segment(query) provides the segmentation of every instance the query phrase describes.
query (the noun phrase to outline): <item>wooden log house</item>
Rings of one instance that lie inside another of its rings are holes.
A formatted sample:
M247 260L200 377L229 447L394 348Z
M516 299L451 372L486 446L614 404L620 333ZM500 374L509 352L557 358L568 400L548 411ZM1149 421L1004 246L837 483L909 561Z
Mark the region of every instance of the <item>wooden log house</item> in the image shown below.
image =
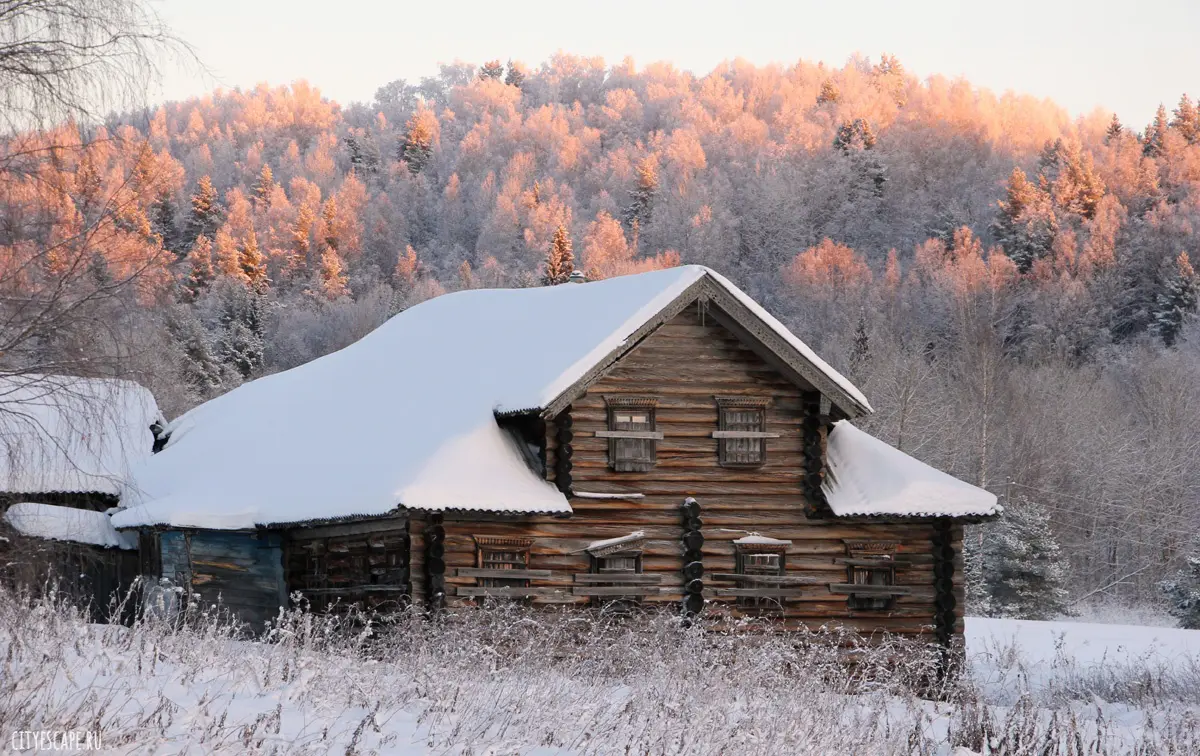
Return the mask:
M411 600L432 610L504 600L582 609L637 604L736 618L761 618L782 629L836 623L866 633L933 634L947 645L963 630L962 524L997 514L996 497L922 464L857 429L849 421L872 410L860 392L744 293L708 268L689 266L603 281L538 289L465 291L437 298L400 314L356 345L289 372L247 384L175 421L169 444L134 474L142 499L115 516L117 526L141 531L146 573L172 577L207 601L220 596L257 622L299 593L319 609L355 602L381 607Z

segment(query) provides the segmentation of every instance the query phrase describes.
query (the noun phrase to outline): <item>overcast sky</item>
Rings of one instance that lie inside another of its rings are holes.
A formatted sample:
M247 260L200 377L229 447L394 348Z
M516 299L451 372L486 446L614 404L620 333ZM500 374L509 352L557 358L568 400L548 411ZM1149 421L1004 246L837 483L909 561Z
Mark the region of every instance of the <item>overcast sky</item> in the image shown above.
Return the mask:
M161 97L174 100L221 87L286 84L303 77L337 102L369 101L378 86L401 77L413 82L436 73L438 62L518 59L535 66L557 50L604 57L610 63L631 55L639 64L663 59L701 75L723 60L741 57L758 64L803 59L840 65L856 51L876 60L881 52L892 52L914 74L958 76L998 92L1013 90L1053 99L1077 116L1098 107L1117 112L1131 126L1141 129L1161 101L1172 107L1182 92L1200 96L1200 3L1195 0L1145 0L1141 2L1026 0L986 3L943 0L820 2L607 0L602 3L538 0L389 2L366 0L163 0L157 6L167 22L194 47L212 75L170 69Z

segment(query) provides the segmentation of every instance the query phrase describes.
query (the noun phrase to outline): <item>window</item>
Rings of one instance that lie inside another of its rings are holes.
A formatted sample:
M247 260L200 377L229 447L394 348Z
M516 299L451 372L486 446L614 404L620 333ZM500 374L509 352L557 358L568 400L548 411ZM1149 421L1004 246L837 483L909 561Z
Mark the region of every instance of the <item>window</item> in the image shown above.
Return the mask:
M895 556L896 544L891 542L847 542L848 557L847 562L849 583L853 586L871 586L877 589L895 586ZM849 608L855 610L887 610L893 607L895 598L893 594L881 593L876 590L862 593L851 592L848 599Z
M657 588L649 588L656 580L642 577L642 556L645 539L645 531L636 531L628 535L594 542L586 548L591 557L590 575L576 575L576 581L584 584L574 589L575 595L590 595L592 603L610 610L622 610L640 603L643 595L657 592Z
M327 563L327 557L323 554L310 554L307 560L307 569L304 577L307 589L323 589L327 587L328 578Z
M653 468L656 461L656 444L664 435L655 429L655 400L648 397L617 397L605 397L608 408L608 430L597 432L597 436L609 439L609 454L610 466L617 472L644 472Z
M527 539L488 537L477 536L475 540L477 545L477 567L486 570L504 571L513 570L527 570L531 541ZM478 578L479 585L483 587L528 587L529 583L528 578L508 578L492 575Z
M718 408L718 430L712 434L718 441L719 462L722 466L745 467L764 465L766 458L766 439L778 437L778 434L766 433L766 410L770 399L747 397L716 397Z
M735 544L736 552L736 570L738 574L750 576L783 576L785 572L784 560L786 547L786 543L770 544ZM738 606L745 608L770 609L780 608L779 599L764 595L765 596L738 596ZM777 590L780 586L764 582L748 580L739 582L743 588L766 591Z
M636 574L640 572L640 556L636 554L622 554L596 558L597 574Z

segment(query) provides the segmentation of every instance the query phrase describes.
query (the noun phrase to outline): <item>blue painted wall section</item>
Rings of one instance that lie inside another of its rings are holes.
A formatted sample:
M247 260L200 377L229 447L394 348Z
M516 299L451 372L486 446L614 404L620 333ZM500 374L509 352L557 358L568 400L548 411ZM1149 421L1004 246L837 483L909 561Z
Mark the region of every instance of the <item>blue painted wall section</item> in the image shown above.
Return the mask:
M287 594L284 576L282 539L279 533L221 532L217 531L197 532L168 531L161 534L162 576L189 590L189 600L202 602L207 607L218 603L257 630L277 615L279 608L286 604Z

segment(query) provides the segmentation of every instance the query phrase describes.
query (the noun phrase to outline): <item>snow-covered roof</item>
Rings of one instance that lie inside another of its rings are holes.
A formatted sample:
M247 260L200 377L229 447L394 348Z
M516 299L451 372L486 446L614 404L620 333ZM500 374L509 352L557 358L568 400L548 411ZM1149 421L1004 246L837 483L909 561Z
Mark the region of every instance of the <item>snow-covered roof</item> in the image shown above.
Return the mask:
M150 426L162 418L150 390L130 381L27 374L0 376L0 440L4 441L0 459L0 492L17 493L72 492L118 493L132 465L151 456L154 439Z
M551 404L569 397L683 301L708 290L751 310L787 349L797 350L799 363L855 413L870 409L859 391L725 279L700 266L686 266L588 283L524 289L467 290L435 298L404 311L356 343L298 368L253 381L194 409L171 424L166 448L136 469L124 501L134 505L113 517L119 528L157 524L228 529L382 515L400 506L425 510L473 510L515 513L570 513L570 505L561 492L533 472L496 421L496 414L552 410Z
M823 489L829 506L836 516L867 516L882 515L924 517L937 516L990 516L1002 511L995 495L951 476L915 459L844 421L835 424L828 437L826 474Z
M14 504L5 512L4 519L18 532L28 536L60 541L126 549L137 549L137 539L135 534L117 532L111 523L109 515L105 513L37 503L22 502Z

